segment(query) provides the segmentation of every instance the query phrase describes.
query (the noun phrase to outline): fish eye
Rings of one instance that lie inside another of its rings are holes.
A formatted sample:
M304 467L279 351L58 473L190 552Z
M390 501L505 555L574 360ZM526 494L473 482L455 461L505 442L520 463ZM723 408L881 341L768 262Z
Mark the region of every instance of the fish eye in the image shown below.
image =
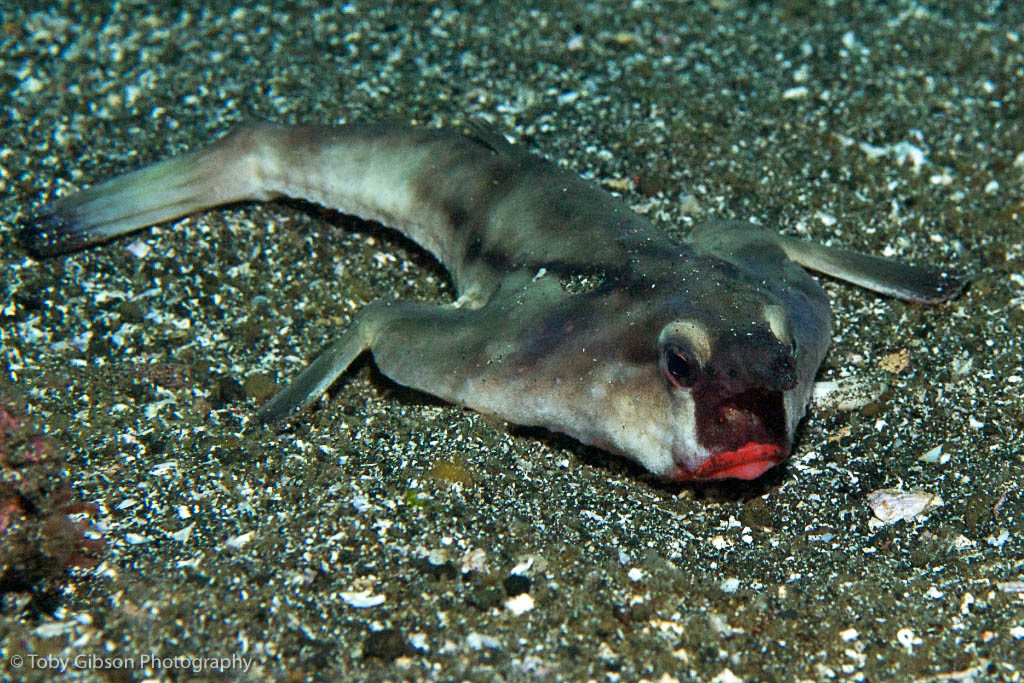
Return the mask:
M693 386L697 381L699 370L699 365L694 357L677 346L671 345L665 347L662 357L662 364L663 370L671 384L679 388L687 388Z

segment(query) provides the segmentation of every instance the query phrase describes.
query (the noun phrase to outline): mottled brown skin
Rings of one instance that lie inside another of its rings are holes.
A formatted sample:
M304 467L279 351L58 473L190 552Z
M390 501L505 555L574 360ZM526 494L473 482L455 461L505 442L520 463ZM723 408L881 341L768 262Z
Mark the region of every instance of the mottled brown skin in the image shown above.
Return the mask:
M44 206L22 234L23 243L39 254L59 253L229 201L296 196L393 227L431 251L450 271L460 298L454 306L379 301L366 306L349 329L258 414L266 423L289 419L318 398L360 353L369 350L382 372L397 382L520 424L544 426L628 457L657 474L680 480L755 477L786 458L832 332L829 303L805 266L889 295L926 303L944 300L960 289L960 279L939 269L920 268L782 237L746 223L712 222L695 232L685 244L672 242L615 196L491 133L477 129L470 135L389 124L355 124L337 128L257 126L237 132L209 147L112 180Z

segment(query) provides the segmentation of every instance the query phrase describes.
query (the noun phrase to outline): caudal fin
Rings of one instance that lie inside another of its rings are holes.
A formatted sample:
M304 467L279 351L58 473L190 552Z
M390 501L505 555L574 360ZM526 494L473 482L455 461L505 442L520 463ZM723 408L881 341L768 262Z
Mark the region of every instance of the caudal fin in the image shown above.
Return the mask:
M182 155L118 177L44 205L22 227L19 237L20 243L33 253L46 256L71 251L145 227L224 203L248 199L265 199L266 195L259 186L258 162L252 153L251 135L244 133L229 136L207 149Z

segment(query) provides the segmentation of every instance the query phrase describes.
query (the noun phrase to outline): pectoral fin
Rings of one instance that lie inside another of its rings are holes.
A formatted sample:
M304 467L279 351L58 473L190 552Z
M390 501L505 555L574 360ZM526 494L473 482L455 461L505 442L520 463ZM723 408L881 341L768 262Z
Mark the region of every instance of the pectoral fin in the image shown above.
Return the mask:
M503 366L503 347L514 346L515 320L504 307L486 306L479 310L413 302L389 302L377 301L366 306L349 329L308 366L282 391L260 408L257 419L262 424L290 421L322 395L363 351L370 351L377 367L383 374L401 385L429 393L446 400L484 410L492 395L500 392L502 381L493 375Z
M968 281L964 276L947 268L911 265L890 259L862 254L858 252L826 246L811 242L783 236L778 236L778 243L789 258L806 268L862 287L881 294L917 303L932 304L948 300L961 291Z
M367 336L372 332L374 325L368 316L358 321L336 341L329 346L309 365L281 391L260 407L255 420L260 424L274 424L287 423L296 417L328 390L328 389L363 351L369 348Z
M473 311L429 304L376 301L363 308L351 326L281 391L259 409L256 420L263 424L289 422L326 392L362 352L370 350L378 367L384 374L400 384L450 399L452 382L458 374L460 353L455 346L459 330L473 329L473 324L465 321L480 315Z

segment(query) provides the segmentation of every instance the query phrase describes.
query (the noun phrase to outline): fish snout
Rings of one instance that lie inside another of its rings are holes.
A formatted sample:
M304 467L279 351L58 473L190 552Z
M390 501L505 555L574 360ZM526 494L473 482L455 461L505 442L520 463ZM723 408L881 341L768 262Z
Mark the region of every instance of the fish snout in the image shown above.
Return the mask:
M766 386L777 391L787 391L793 389L798 383L795 359L788 349L779 353L768 365L765 381Z
M674 458L676 470L672 478L684 481L712 480L729 478L754 479L783 461L789 454L791 439L786 412L785 389L796 385L796 376L792 356L779 354L772 357L765 365L755 384L738 391L723 390L721 385L701 386L694 395L696 440L702 454L677 453Z

